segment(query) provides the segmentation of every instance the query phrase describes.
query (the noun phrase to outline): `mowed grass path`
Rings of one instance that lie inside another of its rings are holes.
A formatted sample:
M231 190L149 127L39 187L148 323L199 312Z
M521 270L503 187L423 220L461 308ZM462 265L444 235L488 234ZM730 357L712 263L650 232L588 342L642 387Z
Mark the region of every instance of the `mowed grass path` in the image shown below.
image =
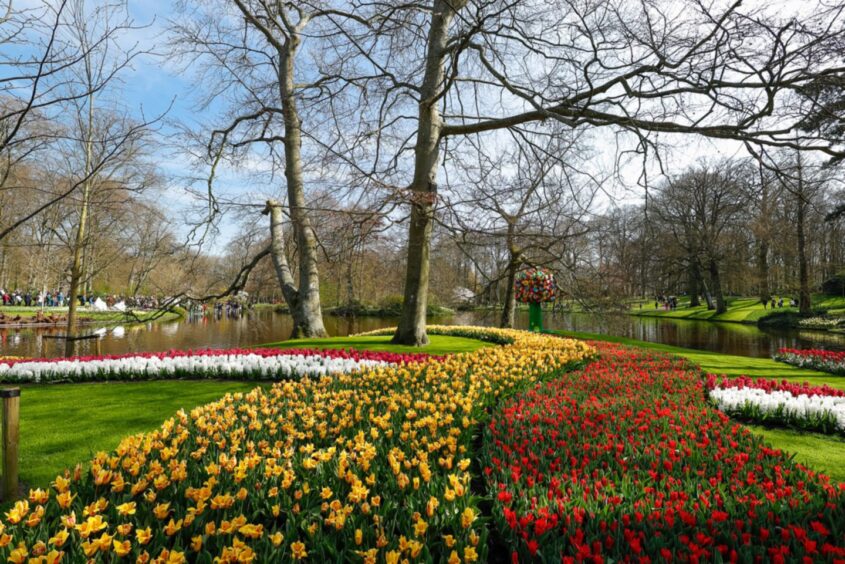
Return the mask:
M123 437L153 430L180 409L188 410L216 400L230 392L246 392L261 384L256 382L193 380L161 381L36 385L22 386L20 430L20 475L23 482L34 487L45 487L63 470L88 461L99 451L112 451ZM351 348L395 352L421 352L436 354L468 352L491 344L472 339L433 335L430 346L424 349L392 345L387 337L379 336L287 341L270 345L281 348Z
M695 350L626 338L592 333L565 331L555 331L556 334L577 338L617 343L649 349L683 357L698 365L704 372L734 376L742 375L800 382L809 382L815 385L826 385L845 390L845 377L795 367L769 359L738 356ZM841 482L845 482L845 440L839 437L788 429L749 426L754 432L760 434L774 447L795 455L796 460Z

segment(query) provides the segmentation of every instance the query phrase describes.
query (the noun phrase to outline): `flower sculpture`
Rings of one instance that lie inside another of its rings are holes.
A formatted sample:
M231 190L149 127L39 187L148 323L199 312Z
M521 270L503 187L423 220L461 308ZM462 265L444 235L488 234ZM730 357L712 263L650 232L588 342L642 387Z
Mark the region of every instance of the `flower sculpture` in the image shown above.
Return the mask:
M542 268L531 268L518 273L515 280L515 296L517 301L529 304L529 330L536 332L543 331L541 303L554 301L557 291L557 287L554 276L549 270Z

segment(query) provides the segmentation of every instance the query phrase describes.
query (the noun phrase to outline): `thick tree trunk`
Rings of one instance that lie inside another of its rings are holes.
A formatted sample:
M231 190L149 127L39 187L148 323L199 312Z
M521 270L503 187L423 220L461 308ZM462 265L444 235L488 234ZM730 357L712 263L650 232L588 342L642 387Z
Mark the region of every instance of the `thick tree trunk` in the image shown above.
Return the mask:
M353 255L351 252L346 265L346 303L351 306L356 303L355 293L354 276Z
M767 241L763 240L758 242L757 257L757 263L759 282L759 294L761 302L767 302L771 300L771 294L769 284L769 267L768 262L769 246Z
M701 283L700 282L701 275L698 263L698 258L693 256L689 258L688 273L688 293L690 297L690 307L698 307L700 304Z
M709 270L712 292L715 299L716 313L725 313L727 310L720 279L720 274L718 265L715 259L711 258L709 262Z
M409 189L411 196L411 215L409 228L407 260L402 314L392 343L421 346L429 343L425 328L429 277L429 251L436 193L436 173L439 160L439 140L443 122L437 107L444 81L444 63L447 55L448 31L455 13L466 5L466 0L434 0L430 26L427 41L426 64L423 78L419 93L420 99L418 107L418 127L415 150L414 176Z
M315 328L308 316L309 310L302 308L302 295L297 287L285 253L282 206L277 200L267 200L264 213L270 215L271 248L271 257L276 275L284 298L289 308L293 321L292 339L304 336L326 336L321 315L318 319L322 334L313 334ZM312 335L307 332L312 330Z
M294 318L293 338L328 336L323 324L320 296L319 274L317 258L317 241L305 203L301 155L301 123L296 104L294 77L294 61L296 50L299 44L299 36L293 36L288 40L287 49L282 52L279 67L279 80L285 131L284 139L285 155L285 174L292 227L297 244L299 275L299 282L297 290L297 307L291 307L291 312Z

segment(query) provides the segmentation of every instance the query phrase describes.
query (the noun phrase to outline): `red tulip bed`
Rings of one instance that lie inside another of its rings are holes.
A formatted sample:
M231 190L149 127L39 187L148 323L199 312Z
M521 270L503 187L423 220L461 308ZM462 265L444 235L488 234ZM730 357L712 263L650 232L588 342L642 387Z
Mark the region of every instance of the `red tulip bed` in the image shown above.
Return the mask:
M581 370L541 384L503 404L485 427L482 466L488 488L494 499L493 520L508 557L515 561L607 561L822 561L845 562L845 485L832 485L829 479L799 465L708 404L702 377L681 360L594 342L602 357Z
M788 349L784 348L779 350L774 359L788 364L804 368L812 369L845 376L845 351L834 351L814 349L798 350L800 349Z

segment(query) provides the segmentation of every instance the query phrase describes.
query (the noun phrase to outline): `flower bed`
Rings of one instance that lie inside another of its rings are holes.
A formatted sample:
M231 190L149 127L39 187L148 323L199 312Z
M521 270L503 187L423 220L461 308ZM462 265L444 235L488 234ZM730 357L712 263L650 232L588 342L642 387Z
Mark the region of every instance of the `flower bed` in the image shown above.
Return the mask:
M751 421L767 424L773 423L789 425L803 429L825 433L845 433L845 390L834 389L827 386L815 386L762 379L753 380L748 378L721 379L709 374L707 385L709 397L716 407L727 414Z
M126 438L113 453L96 455L89 471L78 470L57 478L49 491L35 490L7 513L0 536L0 559L19 563L33 556L63 554L66 561L158 558L163 561L278 562L290 560L392 562L408 559L473 562L487 557L487 529L476 497L470 493L473 437L489 406L541 379L551 377L595 354L586 343L522 332L489 329L483 332L489 339L513 343L430 362L375 366L359 373L278 383L269 389L257 388L247 394L230 394L216 402L174 417L153 433Z
M667 561L835 561L845 558L845 487L831 485L829 479L799 466L779 451L770 449L743 427L707 405L701 378L680 361L610 345L599 345L602 358L585 369L539 385L511 401L495 414L484 433L483 465L488 486L494 497L493 519L514 562L542 557L542 561L578 560Z
M800 328L809 329L826 330L835 329L839 327L843 324L843 320L840 318L828 317L812 317L810 318L806 318L799 320L798 324Z
M805 350L791 349L784 348L779 350L774 357L775 360L799 367L813 369L839 375L845 375L845 351L834 351L810 349Z
M348 372L379 365L405 363L424 360L430 357L423 354L400 354L360 351L301 349L236 349L231 350L173 351L166 352L62 359L24 359L0 361L0 382L9 383L83 382L83 381L223 378L232 379L278 380L308 376L318 376L338 372Z

